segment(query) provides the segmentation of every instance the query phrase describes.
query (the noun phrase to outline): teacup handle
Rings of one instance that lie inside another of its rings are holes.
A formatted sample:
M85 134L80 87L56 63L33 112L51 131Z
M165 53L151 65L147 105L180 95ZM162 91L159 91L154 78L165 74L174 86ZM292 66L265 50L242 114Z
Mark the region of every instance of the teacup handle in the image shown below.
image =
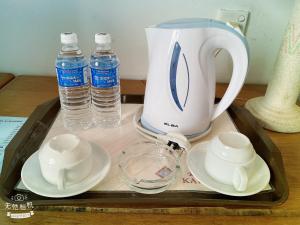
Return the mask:
M64 188L64 175L65 169L63 168L59 170L58 175L57 186L58 190L63 190Z
M243 167L237 167L234 172L233 177L233 185L236 190L241 192L246 190L248 183L248 177L246 169Z

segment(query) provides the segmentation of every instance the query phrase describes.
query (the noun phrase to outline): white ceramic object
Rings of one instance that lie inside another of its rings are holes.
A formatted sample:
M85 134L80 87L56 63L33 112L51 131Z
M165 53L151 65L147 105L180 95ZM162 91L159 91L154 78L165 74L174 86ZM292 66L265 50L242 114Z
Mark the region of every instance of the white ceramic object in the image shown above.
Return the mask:
M209 129L211 122L227 109L239 92L244 82L247 73L248 63L248 55L247 42L244 36L237 30L223 22L206 19L187 19L168 22L146 28L146 34L148 43L149 59L149 65L143 112L141 118L141 123L144 128L156 133L181 133L192 138L200 135L204 133ZM228 89L219 104L214 105L216 80L215 75L214 56L216 49L224 48L230 53L233 63L233 74Z
M38 156L40 152L36 152L30 156L24 164L21 173L21 178L24 185L27 189L41 196L57 198L74 196L85 192L89 190L95 186L105 178L110 170L111 164L111 160L109 154L103 149L96 145L92 144L92 156L91 169L89 174L83 179L79 183L74 183L66 182L65 188L61 190L58 190L57 185L53 185L46 181L42 175Z
M233 185L229 185L218 181L213 178L206 172L205 165L206 152L210 150L210 142L201 142L193 147L189 153L188 151L187 160L187 164L190 171L195 178L203 185L212 190L226 195L235 196L246 196L253 195L268 188L268 184L270 180L270 173L269 169L267 165L261 157L257 155L253 164L255 171L249 179L248 181L247 188L243 191L239 191L235 189Z
M40 164L41 172L44 178L50 183L57 186L58 189L61 190L65 188L65 183L69 183L73 184L79 182L89 175L92 165L92 150L90 144L86 141L79 138L79 137L72 134L63 134L54 137L44 144L44 145L39 151L39 160Z
M162 133L158 132L158 133L154 131L143 127L143 126L141 123L141 117L143 110L143 109L141 106L136 112L134 115L133 120L133 124L136 129L140 134L148 139L155 141L161 137L163 135L167 135L167 133ZM212 128L212 124L211 123L209 127L205 132L198 134L200 135L195 135L189 136L191 135L185 135L185 136L189 142L194 142L199 140L205 136L210 132Z
M205 167L206 171L211 177L220 182L228 185L232 185L238 191L244 191L247 189L249 177L252 176L253 172L255 171L254 164L256 158L256 154L254 149L248 138L244 135L240 133L236 132L225 132L227 133L222 133L215 137L211 142L205 158Z
M245 106L258 120L265 128L276 131L286 133L300 132L300 107L296 105L297 100L300 92L300 35L300 0L296 0L293 14L289 23L287 31L282 43L273 72L274 74L268 86L265 96L251 99L247 102Z

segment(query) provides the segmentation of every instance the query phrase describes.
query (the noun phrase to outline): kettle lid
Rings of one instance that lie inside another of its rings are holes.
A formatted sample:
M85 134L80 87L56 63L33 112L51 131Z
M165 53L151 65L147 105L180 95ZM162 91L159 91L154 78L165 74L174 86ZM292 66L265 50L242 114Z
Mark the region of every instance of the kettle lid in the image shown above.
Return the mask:
M203 18L185 18L181 19L177 19L168 21L155 25L155 27L160 28L172 29L185 28L194 28L209 27L213 27L217 25L227 25L224 22L211 19Z
M212 19L204 18L184 18L182 19L178 19L172 20L165 22L152 26L152 27L156 28L169 29L179 29L200 28L208 28L210 27L224 29L236 34L237 35L244 40L244 36L242 32L238 29L234 27L230 24L225 22Z

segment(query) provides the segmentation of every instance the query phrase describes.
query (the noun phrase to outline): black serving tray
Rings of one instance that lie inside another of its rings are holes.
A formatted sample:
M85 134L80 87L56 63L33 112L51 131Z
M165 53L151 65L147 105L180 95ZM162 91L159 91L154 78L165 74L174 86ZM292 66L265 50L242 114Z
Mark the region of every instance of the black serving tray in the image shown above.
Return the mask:
M234 197L228 196L214 192L196 191L166 191L162 193L151 195L140 194L130 191L115 191L87 192L76 196L65 198L49 198L37 195L29 191L15 190L15 188L20 179L21 168L28 157L40 148L39 147L46 136L60 109L59 99L56 98L37 107L7 147L5 152L3 166L0 181L0 194L3 200L9 202L13 202L12 196L19 194L26 194L27 198L32 202L34 206L48 206L69 205L81 207L88 206L109 207L109 208L120 207L132 208L137 207L149 208L205 206L222 206L243 207L247 206L264 207L271 207L285 202L288 196L288 188L281 153L252 115L246 110L240 106L232 105L227 110L229 114L239 131L247 136L251 141L258 154L265 160L269 167L271 172L271 181L270 179L271 190L263 191L255 195L244 197ZM143 103L144 96L140 95L121 95L122 103Z

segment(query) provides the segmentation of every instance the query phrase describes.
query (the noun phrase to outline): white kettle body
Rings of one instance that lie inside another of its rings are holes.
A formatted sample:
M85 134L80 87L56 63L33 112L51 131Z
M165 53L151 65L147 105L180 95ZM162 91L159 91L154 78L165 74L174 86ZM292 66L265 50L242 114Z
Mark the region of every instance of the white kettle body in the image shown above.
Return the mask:
M208 130L212 121L228 108L239 92L245 80L248 67L248 51L247 42L245 38L241 33L225 23L209 19L184 19L164 23L146 28L146 34L148 43L149 59L149 64L143 112L141 118L141 122L143 127L156 133L163 133L176 132L192 137L200 135ZM214 105L216 80L215 75L214 55L216 50L221 48L225 49L230 53L233 63L233 74L228 89L219 104Z

